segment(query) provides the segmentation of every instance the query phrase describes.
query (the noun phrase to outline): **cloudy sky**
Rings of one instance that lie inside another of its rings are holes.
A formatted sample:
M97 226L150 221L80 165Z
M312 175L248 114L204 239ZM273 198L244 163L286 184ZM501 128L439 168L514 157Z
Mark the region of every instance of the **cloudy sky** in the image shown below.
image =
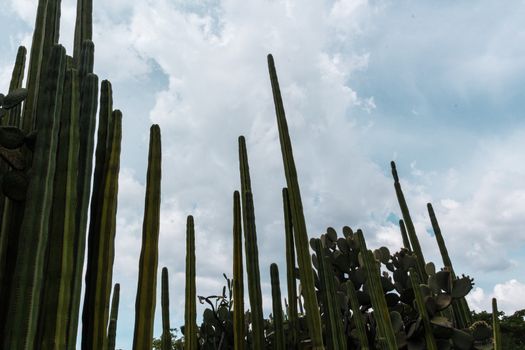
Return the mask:
M270 313L269 264L277 261L284 281L284 250L281 190L285 183L266 59L268 52L274 55L288 118L310 237L320 235L328 226L362 228L372 247L385 245L395 250L402 245L397 225L399 214L388 161L396 160L405 194L427 259L441 263L426 211L426 203L432 201L457 272L474 276L476 288L468 299L475 310L488 309L491 297L498 297L501 309L508 312L524 307L525 279L525 119L523 114L525 97L525 1L449 1L433 2L404 0L272 1L94 0L95 73L113 83L115 107L123 110L124 122L114 280L122 283L117 347L130 349L141 233L149 125L160 123L163 139L163 176L159 267L169 267L172 326L179 327L183 322L185 217L192 213L196 221L197 294L208 295L221 292L223 271L231 277L232 192L239 188L237 136L246 135L254 193L265 310ZM0 27L4 39L0 41L0 91L6 91L18 45L30 45L37 0L1 0ZM71 52L76 0L62 0L61 42ZM160 335L160 307L157 308L156 336Z

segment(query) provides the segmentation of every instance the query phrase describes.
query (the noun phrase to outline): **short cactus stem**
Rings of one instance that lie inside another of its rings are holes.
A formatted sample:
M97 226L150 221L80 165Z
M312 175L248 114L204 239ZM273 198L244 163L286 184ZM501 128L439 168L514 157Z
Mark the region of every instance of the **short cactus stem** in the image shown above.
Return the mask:
M410 241L408 237L405 225L403 220L401 219L400 218L399 223L400 231L402 236L403 244L404 248L411 252L412 250L410 245Z
M169 288L168 269L164 266L162 270L161 283L161 297L162 319L162 327L161 346L161 350L172 350L172 344L171 346L172 339L170 330L169 299Z
M420 288L420 281L418 275L414 269L410 267L410 277L411 283L414 293L417 310L419 314L422 319L424 328L424 333L426 345L426 349L431 350L437 350L438 348L435 340L433 335L431 325Z
M352 312L352 317L356 326L358 339L359 339L359 349L364 350L369 350L369 346L365 323L363 316L360 309L360 305L357 296L356 292L355 287L350 278L346 283L347 287L348 295Z
M498 313L497 301L494 297L492 300L492 318L493 338L494 350L501 350L503 349L502 344L502 339L500 327L500 323Z
M283 314L282 307L280 286L278 266L273 262L270 267L271 283L273 312L274 330L274 339L275 343L273 349L278 350L282 350L286 349L285 343Z
M187 217L186 234L187 239L186 246L186 275L185 298L185 315L184 346L184 350L198 350L198 345L197 338L196 301L197 297L196 292L196 281L195 252L195 240L194 221L191 215Z

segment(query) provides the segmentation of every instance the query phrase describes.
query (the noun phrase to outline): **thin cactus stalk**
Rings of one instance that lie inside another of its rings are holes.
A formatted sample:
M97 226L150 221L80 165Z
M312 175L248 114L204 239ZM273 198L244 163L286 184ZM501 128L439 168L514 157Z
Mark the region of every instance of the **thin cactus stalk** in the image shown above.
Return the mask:
M118 184L118 177L120 165L120 151L122 132L122 114L117 109L111 115L106 122L101 123L101 127L110 126L105 136L99 139L102 144L108 144L107 152L104 152L104 173L100 175L102 182L98 184L100 198L94 196L98 193L93 192L92 213L100 214L90 225L90 235L88 239L88 249L94 246L96 249L88 250L88 269L86 273L86 291L83 314L83 326L82 349L99 349L103 347L106 336L109 313L109 302L114 254ZM95 168L95 182L97 177ZM100 147L97 143L97 152Z
M94 142L94 136L96 120L96 113L98 105L98 77L91 73L86 75L82 81L81 90L79 120L79 140L77 194L77 201L76 224L73 251L74 251L73 274L70 288L71 294L69 309L69 319L67 339L67 349L72 350L76 349L76 342L78 330L78 324L82 283L82 278L85 254L88 208L90 198L92 165Z
M88 74L93 73L94 61L94 44L91 40L85 39L82 43L80 54L80 58L77 65L80 76L81 85L84 79Z
M12 74L9 88L9 92L10 92L22 87L24 77L25 65L26 60L27 50L24 46L20 46L18 49L14 67ZM7 122L6 125L21 127L21 105L9 110L9 115L6 119Z
M246 259L246 268L248 280L248 291L249 295L252 324L252 336L253 344L250 345L256 350L262 350L264 347L264 322L262 297L260 275L255 217L253 201L253 196L251 190L251 184L248 159L245 140L241 135L238 140L239 150L239 162L241 183L242 203L242 212L245 243Z
M107 344L107 350L115 350L116 338L117 323L118 319L118 314L120 295L120 284L116 283L114 286L111 304L111 308L108 328L107 335L108 333Z
M198 350L196 315L196 301L197 297L196 292L196 278L195 255L195 242L194 221L191 215L187 217L187 230L186 235L187 239L186 246L186 275L185 298L185 315L184 346L184 350Z
M315 291L314 278L309 249L308 237L298 181L296 168L294 163L292 147L286 119L284 107L281 95L274 62L272 55L268 55L268 65L273 94L283 161L287 186L290 196L290 204L292 215L292 220L294 227L296 251L298 260L300 279L302 287L302 291L305 301L306 317L313 350L324 349L322 337L322 328L318 302Z
M364 350L368 350L369 346L364 319L360 309L360 305L357 296L356 292L355 287L350 278L346 283L350 305L352 309L352 317L357 330L357 334L359 341L359 349Z
M410 277L411 283L414 293L417 310L422 320L424 328L424 333L426 345L426 349L431 350L437 350L438 348L433 334L432 329L427 311L423 297L420 287L420 282L419 277L414 268L410 268Z
M45 86L38 102L38 118L37 122L38 130L32 164L29 174L28 196L25 204L24 217L20 230L19 245L19 250L13 276L12 289L8 314L11 315L3 341L4 349L29 349L33 348L37 327L38 312L40 305L40 293L43 276L44 255L47 244L50 212L52 201L56 154L59 125L58 120L60 113L65 66L65 49L60 45L54 45L46 74Z
M271 284L272 300L272 307L274 327L274 344L273 349L278 350L282 350L286 349L285 343L283 314L282 307L280 286L278 266L273 262L270 267Z
M370 296L374 312L374 316L379 330L379 339L384 349L394 350L398 348L397 345L395 333L393 329L389 311L386 302L380 279L380 274L377 262L371 250L361 250L361 256L366 275L366 282ZM362 232L358 230L356 235L362 236ZM362 237L359 239L364 240Z
M399 221L399 223L400 231L402 236L403 244L404 248L411 252L412 250L410 245L410 241L408 236L404 222L401 218Z
M234 350L240 350L244 349L245 345L244 300L243 262L242 243L242 231L240 195L238 191L235 191L233 197L233 304L233 322L234 330L233 334L234 340Z
M171 340L172 340L170 329L169 304L169 288L168 271L167 267L163 267L162 271L161 284L161 297L162 319L162 330L163 328L161 339L161 350L172 350Z
M451 272L452 280L456 279L456 277L441 230L431 203L428 203L427 206L428 211L431 222L436 239L442 258L444 266L449 267ZM456 323L459 328L465 328L469 326L472 322L471 312L466 299L463 297L456 300L453 300L452 304Z
M92 20L93 4L93 0L77 0L77 10L74 35L73 54L74 61L76 65L79 65L81 60L80 58L81 56L82 46L85 40L92 40L92 35L93 25ZM93 72L92 68L87 72L91 73Z
M500 323L498 315L498 311L497 302L496 298L492 298L492 320L493 338L494 350L501 350L503 349L502 344L502 337L500 327Z
M72 268L74 258L73 243L76 232L77 185L79 122L79 96L78 75L76 70L70 69L66 72L61 115L55 174L49 238L46 262L45 279L43 291L43 302L40 311L39 327L42 333L39 342L44 349L66 348L66 341L69 309L71 293L70 288L73 272Z
M394 185L398 201L410 241L410 244L416 256L417 266L417 270L420 276L421 280L425 281L429 278L425 270L425 265L426 265L422 250L411 218L410 214L401 186L397 172L395 162L392 161L391 164L392 173L394 180Z
M325 251L326 247L322 245L321 240L316 238L317 239L313 239L313 246L316 253L319 270L318 271L324 303L325 324L327 333L328 345L331 349L346 349L346 340L343 328L340 310L337 299L337 296L334 284L334 275L331 264L326 256Z
M291 348L296 348L298 340L298 331L297 292L295 269L295 253L293 232L293 228L289 198L289 196L287 188L283 188L282 192L283 200L284 222L285 229L286 251L287 280L288 298L289 302L288 309L288 323L289 327L288 330Z
M161 137L159 125L153 125L150 130L150 137L145 204L144 215L142 241L142 245L139 264L139 272L137 292L135 306L135 322L133 344L133 350L145 349L151 346L151 339L153 339L153 329L155 312L158 256L158 249L160 218L161 184Z

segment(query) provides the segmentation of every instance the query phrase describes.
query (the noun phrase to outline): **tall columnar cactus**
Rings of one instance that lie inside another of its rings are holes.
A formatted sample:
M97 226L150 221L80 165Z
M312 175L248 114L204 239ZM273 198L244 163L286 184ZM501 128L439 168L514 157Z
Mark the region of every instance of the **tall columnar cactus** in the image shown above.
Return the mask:
M425 265L426 265L422 250L411 218L410 214L399 180L398 174L396 168L395 162L392 161L391 164L392 173L394 180L394 185L398 201L406 227L410 241L410 243L414 253L416 254L417 264L417 270L420 276L420 280L426 281L428 277L425 271Z
M172 350L171 340L172 340L170 329L169 304L169 288L168 271L167 267L163 267L162 271L161 284L161 297L162 319L162 327L161 346L161 350Z
M77 180L79 137L79 87L78 75L76 69L70 69L66 72L64 88L57 154L51 215L49 239L47 250L42 306L40 310L39 331L40 335L39 339L42 349L66 348L69 307L71 295L70 286L72 281L74 256L73 243L76 236Z
M20 46L18 49L14 67L13 69L9 87L9 92L11 92L22 87L24 77L25 65L26 60L27 50L24 46ZM8 125L12 126L21 127L21 105L20 105L10 110L7 119L4 115L4 120L2 120L2 125Z
M150 347L153 336L153 329L155 312L158 258L158 248L160 217L161 185L161 140L160 129L158 125L153 125L150 130L150 137L145 204L144 215L142 241L142 245L139 264L139 272L137 292L135 306L135 322L133 344L133 349L138 350Z
M366 330L365 322L362 314L360 309L360 305L357 296L355 287L350 278L346 283L347 287L348 295L352 312L352 318L356 327L357 332L357 336L359 340L359 349L364 350L368 350L369 348L368 340Z
M329 348L334 349L346 349L346 340L343 328L339 304L338 305L337 295L334 284L334 275L332 266L328 260L325 253L326 247L322 245L321 239L314 238L312 241L317 260L318 268L318 273L321 287L320 290L324 300L324 314L326 330Z
M40 293L43 276L44 254L48 238L49 220L53 194L52 190L55 171L56 151L59 126L58 119L60 115L65 68L65 49L59 45L55 45L52 51L46 74L45 87L39 98L37 125L38 130L32 164L29 174L29 184L19 239L19 250L13 276L8 313L10 317L4 337L3 342L5 349L20 349L33 348L37 326L38 312L40 305Z
M492 320L493 338L494 350L501 350L503 349L502 344L502 339L501 335L500 324L498 316L498 312L497 301L495 298L492 298Z
M272 298L272 304L274 327L274 344L273 349L278 350L282 350L286 349L285 343L284 330L284 324L282 307L280 286L278 266L273 262L270 267L271 284Z
M284 107L281 95L274 62L272 55L268 55L268 64L276 113L279 135L287 185L290 196L290 204L292 215L292 220L294 227L296 251L298 259L299 271L303 295L305 300L306 316L313 349L323 349L321 318L320 317L319 308L315 291L314 278L310 257L308 237L297 176L293 155L292 147L287 124Z
M244 349L245 345L244 300L243 264L242 243L242 231L240 195L238 191L235 191L233 197L233 304L233 322L234 330L233 334L234 338L234 350L240 350Z
M298 323L297 300L297 291L295 269L295 252L293 232L293 228L289 198L289 196L287 188L283 188L282 192L284 217L286 254L287 279L288 299L288 330L291 348L295 348L298 341Z
M77 0L77 10L74 36L73 55L74 61L77 66L80 62L81 50L82 43L86 40L92 40L92 30L93 26L92 22L93 0ZM92 68L88 73L93 73Z
M410 277L412 288L414 292L415 300L415 305L423 323L425 340L426 345L426 349L431 350L437 350L438 348L432 330L429 318L427 311L426 305L421 292L420 282L418 274L414 268L410 268Z
M411 249L409 237L408 237L405 225L403 220L401 219L400 218L399 223L400 230L402 237L403 243L404 249L405 247L408 251L412 251Z
M77 195L76 230L77 234L74 240L73 247L74 251L73 274L71 285L71 300L70 304L67 349L72 350L76 349L76 341L78 329L78 323L83 270L85 254L88 211L88 207L91 193L92 165L94 142L94 138L96 119L96 113L98 106L98 78L95 74L89 73L82 79L79 124L79 141ZM102 84L108 94L109 82Z
M187 239L186 244L186 275L185 298L185 324L184 337L185 341L184 348L186 350L198 350L197 335L196 312L196 278L195 255L195 242L194 221L191 215L187 217L187 228L186 235Z
M116 336L117 325L119 304L120 296L120 284L116 283L114 286L111 304L111 308L108 328L107 335L108 333L107 344L107 350L115 350Z
M433 229L439 248L442 258L444 266L449 267L452 279L456 279L456 277L448 251L446 246L444 240L441 230L431 203L427 203L427 207L429 215ZM469 326L472 322L471 313L469 308L468 303L464 297L454 300L453 300L452 304L454 313L454 317L457 324L458 328L465 328Z
M238 140L239 146L239 161L241 182L242 204L243 223L245 243L246 261L246 266L252 323L252 331L253 349L258 350L264 348L264 322L262 296L260 279L260 275L255 217L248 160L244 136L240 136Z
M88 258L86 276L86 291L84 300L83 319L82 349L98 349L102 347L106 336L109 308L109 301L114 255L114 242L115 236L119 167L120 169L120 152L122 125L122 114L117 110L109 115L104 107L108 108L108 101L103 102L101 96L101 108L95 170L93 187L94 187L91 210L91 218L88 241ZM109 97L106 91L105 96Z

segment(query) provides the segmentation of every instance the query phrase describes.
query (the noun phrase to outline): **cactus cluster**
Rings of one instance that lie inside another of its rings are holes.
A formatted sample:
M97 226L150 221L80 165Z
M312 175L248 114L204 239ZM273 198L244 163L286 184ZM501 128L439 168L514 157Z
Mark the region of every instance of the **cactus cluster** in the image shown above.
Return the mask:
M82 314L81 349L115 349L120 288L112 276L115 252L117 203L123 116L113 105L112 84L104 79L100 85L94 72L94 45L92 41L92 0L78 0L73 57L59 44L60 0L39 0L26 82L23 88L26 48L18 50L8 94L0 96L0 211L0 347L6 349L75 349L80 310L81 290L85 290ZM187 216L186 239L185 323L182 328L184 349L428 349L501 349L501 333L496 315L491 326L485 322L473 322L465 297L474 285L470 276L456 276L432 205L427 206L444 267L437 271L433 263L426 263L404 196L395 164L391 164L394 186L403 219L399 223L404 247L392 254L388 248L368 249L363 231L344 226L340 237L332 227L320 236L309 240L290 137L273 57L268 55L268 66L276 113L286 184L282 190L286 260L287 299L283 308L278 266L271 263L272 314L268 320L264 317L254 204L245 137L239 136L240 190L233 193L233 279L228 278L221 294L209 297L197 296L194 217ZM150 128L150 138L142 242L135 308L134 349L151 348L156 297L160 219L161 167L161 139L159 125ZM165 350L173 347L169 315L168 269L163 267L161 282L162 328L161 348ZM244 273L248 282L249 312L244 306ZM198 325L197 301L207 306ZM84 289L81 282L84 263L86 268ZM497 315L497 303L493 300L493 313Z

